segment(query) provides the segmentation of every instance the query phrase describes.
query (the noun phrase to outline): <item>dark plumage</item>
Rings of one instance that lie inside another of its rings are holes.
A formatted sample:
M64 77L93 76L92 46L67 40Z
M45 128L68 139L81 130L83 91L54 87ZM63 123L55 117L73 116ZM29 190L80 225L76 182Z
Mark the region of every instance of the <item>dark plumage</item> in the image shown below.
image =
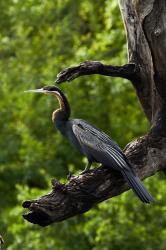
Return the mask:
M117 171L121 172L121 173L128 182L131 187L135 193L140 199L141 201L146 203L150 203L153 199L140 180L134 173L126 157L123 153L118 145L106 134L95 127L91 125L85 121L80 119L70 119L70 107L66 97L60 89L54 86L46 86L41 89L35 90L30 90L30 92L38 92L42 93L49 94L56 96L59 101L60 107L59 109L53 112L52 119L56 127L82 154L86 156L88 160L88 164L83 172L87 172L90 168L92 163L95 162L102 163L102 165L108 168L112 168Z

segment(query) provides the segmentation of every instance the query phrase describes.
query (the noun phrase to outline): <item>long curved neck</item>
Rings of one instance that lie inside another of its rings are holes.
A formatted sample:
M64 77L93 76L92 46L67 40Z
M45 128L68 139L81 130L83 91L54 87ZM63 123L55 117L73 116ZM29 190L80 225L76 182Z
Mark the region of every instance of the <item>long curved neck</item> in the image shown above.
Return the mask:
M52 118L53 122L63 121L67 121L69 119L70 115L70 106L66 97L61 91L60 94L61 95L56 95L57 98L59 102L60 108L54 111L52 115Z

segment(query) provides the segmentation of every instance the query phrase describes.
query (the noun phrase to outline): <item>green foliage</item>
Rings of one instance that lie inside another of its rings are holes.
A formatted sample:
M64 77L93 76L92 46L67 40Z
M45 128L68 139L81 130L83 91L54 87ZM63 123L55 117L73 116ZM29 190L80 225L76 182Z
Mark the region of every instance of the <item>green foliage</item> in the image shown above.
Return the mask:
M75 172L83 168L84 159L54 128L51 122L51 112L59 105L54 98L39 95L25 94L24 90L40 87L53 82L58 72L65 67L79 63L86 60L101 60L107 64L121 65L127 62L125 32L116 0L81 1L67 0L48 1L44 0L0 0L1 13L0 18L0 112L1 116L0 125L0 232L3 236L8 250L29 249L85 250L90 249L118 250L119 249L130 250L143 248L148 250L155 249L165 250L166 240L166 223L165 214L166 206L164 195L166 186L164 177L154 177L148 180L146 184L158 201L152 206L145 206L139 202L132 192L128 192L120 196L102 203L84 215L75 217L63 222L44 228L31 224L23 220L22 216L23 210L21 206L22 201L35 198L49 191L51 178L56 177L64 181L69 170ZM69 83L64 83L61 87L67 95L71 104L73 117L85 119L102 129L113 137L122 147L132 139L143 134L147 129L148 125L141 110L134 91L129 82L125 80L99 76L86 76ZM157 183L155 187L155 179Z

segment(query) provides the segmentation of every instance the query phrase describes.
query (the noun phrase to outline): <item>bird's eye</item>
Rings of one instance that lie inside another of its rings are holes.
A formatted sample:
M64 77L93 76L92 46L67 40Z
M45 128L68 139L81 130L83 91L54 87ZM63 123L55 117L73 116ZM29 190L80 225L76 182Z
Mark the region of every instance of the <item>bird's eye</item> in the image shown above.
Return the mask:
M56 91L57 90L55 86L46 86L42 88L44 89L42 90L52 91Z

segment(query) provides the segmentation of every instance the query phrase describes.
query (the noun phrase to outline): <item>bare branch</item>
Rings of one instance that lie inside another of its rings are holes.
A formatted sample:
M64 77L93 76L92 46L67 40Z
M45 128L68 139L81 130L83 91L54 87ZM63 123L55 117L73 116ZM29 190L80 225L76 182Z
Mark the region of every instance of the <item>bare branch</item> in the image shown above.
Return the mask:
M53 182L53 188L52 192L38 199L30 201L26 201L22 204L24 208L27 208L31 211L22 216L31 223L39 224L41 226L46 226L54 222L61 221L73 216L86 212L96 204L111 197L116 196L129 189L127 184L119 173L107 169L103 167L96 168L89 173L77 176L72 176L70 180L67 184L62 184L55 180ZM128 144L125 150L126 155L130 161L138 176L142 179L154 175L158 171L166 168L165 161L166 163L166 138L154 137L147 135Z
M117 66L105 65L100 62L96 61L86 61L77 66L72 67L65 69L58 74L57 76L56 83L61 83L66 81L70 81L81 76L85 75L98 74L107 76L118 77L129 79L133 78L135 74L135 64L127 64L123 66Z
M86 61L80 64L80 65L67 68L61 71L57 76L56 83L60 84L61 83L67 81L71 81L81 76L86 75L97 74L114 77L119 77L127 79L131 81L137 93L137 95L139 99L148 120L151 121L152 110L151 105L149 102L149 92L145 91L144 91L147 85L142 84L142 80L140 78L140 69L138 65L133 63L128 64L121 66L119 66L105 65L100 62L96 61Z

